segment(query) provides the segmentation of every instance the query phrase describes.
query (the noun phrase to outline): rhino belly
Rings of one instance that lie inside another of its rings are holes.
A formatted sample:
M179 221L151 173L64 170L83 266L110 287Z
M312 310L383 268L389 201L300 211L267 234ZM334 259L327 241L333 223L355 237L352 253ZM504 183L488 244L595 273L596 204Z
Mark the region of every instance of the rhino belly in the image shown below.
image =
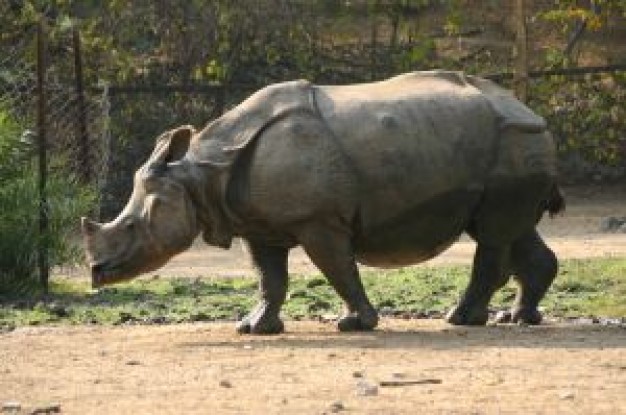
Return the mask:
M418 263L429 259L437 255L449 247L456 241L466 228L480 197L480 192L463 189L447 192L422 202L411 208L393 215L381 222L371 226L365 226L356 234L354 242L356 258L362 264L379 267L399 267Z

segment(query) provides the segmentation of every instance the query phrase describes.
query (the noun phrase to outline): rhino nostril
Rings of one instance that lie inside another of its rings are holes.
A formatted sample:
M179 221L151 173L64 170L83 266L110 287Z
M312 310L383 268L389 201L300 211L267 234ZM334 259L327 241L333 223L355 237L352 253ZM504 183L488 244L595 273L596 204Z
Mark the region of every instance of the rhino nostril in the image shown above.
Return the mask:
M93 263L95 264L91 264L90 268L93 275L94 274L99 274L103 271L105 267L104 263Z

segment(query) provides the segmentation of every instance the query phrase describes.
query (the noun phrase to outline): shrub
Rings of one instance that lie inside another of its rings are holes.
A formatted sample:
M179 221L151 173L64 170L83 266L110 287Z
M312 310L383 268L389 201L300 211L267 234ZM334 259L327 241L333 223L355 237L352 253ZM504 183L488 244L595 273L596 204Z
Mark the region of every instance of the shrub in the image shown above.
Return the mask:
M626 76L617 74L613 76L588 76L584 78L567 80L557 77L536 83L535 90L536 95L533 103L539 111L545 114L549 121L553 132L558 137L561 151L578 151L588 159L609 165L623 163L626 158L626 137L624 133L626 126L626 112L622 104L626 98Z
M33 155L34 147L22 140L22 128L10 117L9 113L0 109L0 294L21 294L39 291L39 285L37 275L37 255L39 243L45 243L48 247L50 267L78 260L80 253L72 239L76 232L77 217L88 210L94 201L94 193L84 186L79 185L72 175L61 169L49 172L47 185L49 226L46 235L39 235L39 198L38 173L36 159ZM54 166L63 165L58 160L54 160Z

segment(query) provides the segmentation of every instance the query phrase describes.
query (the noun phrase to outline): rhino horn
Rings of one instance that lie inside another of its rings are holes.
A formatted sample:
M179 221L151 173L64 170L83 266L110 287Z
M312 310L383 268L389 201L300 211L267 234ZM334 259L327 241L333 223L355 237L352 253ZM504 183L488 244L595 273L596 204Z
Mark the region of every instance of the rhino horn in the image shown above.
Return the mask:
M102 225L85 217L81 217L81 227L84 234L88 236L93 234L99 230L101 230L100 229Z

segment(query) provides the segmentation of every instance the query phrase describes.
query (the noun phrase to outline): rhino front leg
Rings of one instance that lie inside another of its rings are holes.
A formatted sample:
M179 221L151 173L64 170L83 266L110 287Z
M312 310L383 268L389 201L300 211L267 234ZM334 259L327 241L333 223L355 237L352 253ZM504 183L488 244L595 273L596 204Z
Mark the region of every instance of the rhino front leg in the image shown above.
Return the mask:
M285 300L287 289L288 277L287 266L288 248L271 246L251 241L245 241L251 256L253 264L259 276L259 286L260 300L256 307L237 325L237 332L244 334L276 334L284 331L284 325L279 316L280 310Z
M305 251L312 261L322 272L345 303L345 312L338 322L339 331L365 331L374 329L378 322L378 315L366 295L356 264L349 233L339 227L335 228L329 227L311 226L300 233L299 239Z
M506 270L506 264L508 257L508 247L490 246L482 243L478 243L473 263L472 272L469 284L458 305L450 311L446 317L447 322L456 325L485 325L488 320L488 304L496 290L505 285L508 280L509 276Z

